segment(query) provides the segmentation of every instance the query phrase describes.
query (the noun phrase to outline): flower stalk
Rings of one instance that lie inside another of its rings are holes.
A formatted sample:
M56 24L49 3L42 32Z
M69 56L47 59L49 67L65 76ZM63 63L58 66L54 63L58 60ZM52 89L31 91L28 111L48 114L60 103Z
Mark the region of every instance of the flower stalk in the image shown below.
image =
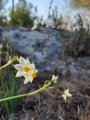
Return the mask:
M34 95L42 92L48 88L49 88L50 84L51 86L52 81L49 81L48 83L39 89L33 92L25 94L14 96L13 96L6 98L0 99L0 103L1 102L13 99L24 97L29 96L33 96Z
M18 60L18 56L14 56L13 58L9 60L6 64L1 67L0 66L0 70L10 65L15 61Z
M24 79L24 84L28 83L29 81L31 82L33 81L33 77L34 79L37 75L38 70L35 68L35 64L33 63L31 64L28 58L26 59L22 57L19 58L16 56L14 57L8 61L9 62L0 68L1 69L2 69L8 66L9 65L13 64L14 61L18 60L19 64L14 65L14 66L18 71L16 75L16 77L19 77L24 76L25 80ZM6 101L19 98L28 96L32 96L36 94L38 94L48 89L53 89L60 93L61 95L62 93L62 96L66 103L67 97L71 97L73 95L69 93L69 89L68 89L63 92L56 88L51 86L52 83L57 83L58 76L52 75L52 76L51 80L46 80L43 86L39 89L30 93L19 95L13 96L6 98L4 98L0 99L0 102Z

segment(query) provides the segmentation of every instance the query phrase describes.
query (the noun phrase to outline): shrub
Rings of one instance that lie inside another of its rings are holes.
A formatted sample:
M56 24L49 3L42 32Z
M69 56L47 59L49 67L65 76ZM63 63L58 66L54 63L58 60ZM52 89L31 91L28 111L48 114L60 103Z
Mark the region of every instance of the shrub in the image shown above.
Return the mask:
M6 16L0 16L0 26L6 26L7 25L7 21Z
M33 10L35 10L35 9L32 4L29 3L28 5L25 0L20 0L22 1L19 1L16 7L16 10L10 12L10 16L11 20L10 22L14 27L19 26L21 26L31 28L33 26L34 22L34 21L36 18L35 14L34 14Z
M86 19L86 27L80 15L78 13L78 22L77 20L78 29L75 29L75 31L73 31L73 40L71 45L71 49L72 55L77 57L78 56L90 55L90 36L89 31L90 33L89 24Z

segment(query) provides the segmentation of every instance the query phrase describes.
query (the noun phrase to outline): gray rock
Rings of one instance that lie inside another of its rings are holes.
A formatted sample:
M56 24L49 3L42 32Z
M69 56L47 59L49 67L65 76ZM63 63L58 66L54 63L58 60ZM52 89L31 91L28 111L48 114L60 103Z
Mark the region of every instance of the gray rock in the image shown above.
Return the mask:
M69 75L73 81L74 78L78 78L81 75L89 75L90 77L90 57L87 57L79 58L76 60L71 57L67 57L67 59L62 60L60 59L64 51L64 47L59 39L59 42L58 39L58 35L60 38L60 32L54 29L48 28L43 29L41 32L36 30L30 31L26 29L22 28L18 28L20 29L2 29L2 36L6 36L8 39L10 43L14 50L18 53L18 56L23 55L25 56L23 57L27 57L33 62L35 62L36 66L39 71L39 75L46 76L51 76L55 71L60 75L66 76Z
M90 69L90 57L81 57L83 58L78 58L78 62L82 64L83 64L84 68L89 69Z
M64 76L65 75L66 75L67 70L67 66L63 64L63 65L58 66L57 68L57 72L60 74Z
M3 32L3 36L6 36L8 39L11 45L16 52L17 50L17 53L23 54L27 57L32 61L36 63L37 68L38 68L40 73L42 73L46 75L48 75L44 73L46 72L46 73L48 72L49 73L53 71L56 67L58 62L59 62L61 54L62 55L64 48L61 42L57 40L58 31L57 31L53 29L46 29L41 32L39 31L26 31L26 28L25 31L20 29L11 29L9 30L4 30Z
M76 78L74 79L76 79L81 76L82 76L82 77L86 75L86 76L90 76L90 70L88 70L84 68L83 69L83 65L77 62L73 63L72 64L68 66L68 69L70 73L72 79Z

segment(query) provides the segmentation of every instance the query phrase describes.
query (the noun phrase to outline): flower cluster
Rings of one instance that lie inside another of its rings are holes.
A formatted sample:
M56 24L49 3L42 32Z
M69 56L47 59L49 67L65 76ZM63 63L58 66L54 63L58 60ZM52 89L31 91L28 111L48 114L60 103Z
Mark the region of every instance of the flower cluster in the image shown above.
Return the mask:
M18 70L16 76L17 77L25 76L24 77L25 79L24 84L28 83L29 81L32 82L33 80L37 75L38 70L35 68L35 64L34 63L30 63L30 62L28 58L26 59L22 57L21 56L18 60L19 64L14 65L14 67ZM69 93L69 89L68 89L66 90L63 92L62 91L62 96L65 101L66 101L67 97L71 97L73 95ZM54 83L57 83L58 76L52 75L51 81Z
M13 66L18 70L18 71L16 75L16 77L19 77L24 76L25 78L24 84L28 83L29 81L32 82L33 81L33 77L34 79L37 75L38 70L35 68L35 64L33 63L31 64L28 58L26 59L22 57L21 56L18 60L19 62L20 63Z

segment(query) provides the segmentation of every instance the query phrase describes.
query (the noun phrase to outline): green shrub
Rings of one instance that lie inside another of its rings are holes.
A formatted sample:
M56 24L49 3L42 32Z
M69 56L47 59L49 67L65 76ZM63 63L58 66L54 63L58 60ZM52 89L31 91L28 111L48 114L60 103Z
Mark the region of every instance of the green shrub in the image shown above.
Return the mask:
M17 5L15 10L13 11L11 11L10 15L11 21L10 22L14 27L19 26L21 26L31 28L33 26L34 22L34 21L36 18L35 13L32 11L35 11L35 9L32 4L27 4L25 0L19 0L18 4Z
M79 56L90 55L90 36L89 31L90 33L89 24L86 19L86 27L80 15L78 13L78 19L77 26L78 24L78 29L75 29L75 31L73 31L73 40L71 45L71 49L72 55L76 57Z
M7 21L6 16L4 16L0 15L0 26L6 26L7 25Z

